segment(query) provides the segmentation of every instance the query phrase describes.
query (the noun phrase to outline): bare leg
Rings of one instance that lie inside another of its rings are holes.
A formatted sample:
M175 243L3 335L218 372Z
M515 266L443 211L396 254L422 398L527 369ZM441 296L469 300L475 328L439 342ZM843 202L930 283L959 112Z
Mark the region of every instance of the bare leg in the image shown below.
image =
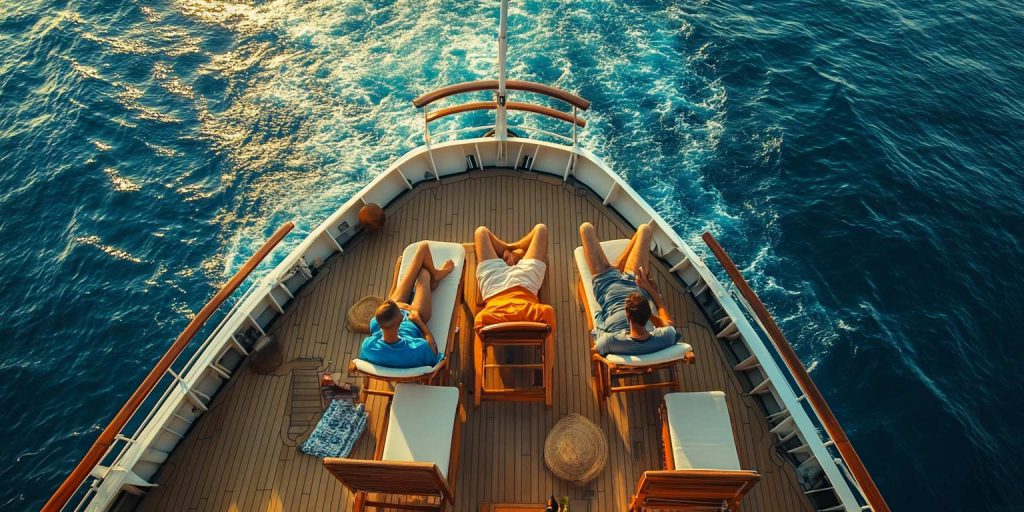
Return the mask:
M636 275L636 269L640 267L649 270L650 249L653 232L648 224L642 224L638 229L632 240L630 250L626 259L623 271Z
M426 270L431 278L431 289L435 288L438 282L454 270L454 263L448 259L440 269L435 267L428 244L424 242L419 245L408 266L405 275L400 277L396 287L390 298L398 302L409 302L420 270Z
M587 263L592 275L597 275L611 268L602 248L594 227L591 223L585 222L580 226L579 231L581 241Z
M545 225L539 223L521 239L513 243L509 243L501 239L485 226L478 227L474 235L475 248L478 261L495 258L504 258L507 250L516 254L518 258L526 257L540 259L546 261L547 251L547 229ZM538 244L533 243L541 231L545 241ZM532 256L526 256L531 247L536 248Z
M496 238L490 230L484 226L479 226L474 233L474 243L477 260L478 263L486 260L499 258L499 254L493 242Z
M548 233L546 225L538 223L528 235L530 242L526 248L524 258L541 260L547 263L548 241Z
M627 260L629 256L633 251L639 232L637 231L623 250L612 265L621 272L625 269Z
M429 273L426 269L421 269L415 282L415 291L411 305L412 310L417 311L423 322L429 322L432 312L432 298L431 277Z

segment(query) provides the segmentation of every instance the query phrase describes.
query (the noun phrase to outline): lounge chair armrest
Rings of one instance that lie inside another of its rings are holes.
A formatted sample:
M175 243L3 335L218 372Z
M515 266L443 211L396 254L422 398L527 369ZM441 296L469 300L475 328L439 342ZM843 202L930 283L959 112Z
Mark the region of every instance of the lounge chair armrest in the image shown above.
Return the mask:
M551 327L545 323L524 321L515 321L511 322L505 322L489 325L480 329L480 334L503 333L513 332L520 333L535 333L544 334L550 331Z

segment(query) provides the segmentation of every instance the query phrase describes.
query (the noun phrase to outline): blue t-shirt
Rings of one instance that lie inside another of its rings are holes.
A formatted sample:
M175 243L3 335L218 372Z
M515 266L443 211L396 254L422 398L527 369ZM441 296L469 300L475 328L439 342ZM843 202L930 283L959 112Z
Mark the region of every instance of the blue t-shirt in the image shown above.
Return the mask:
M677 332L673 326L657 327L650 332L651 336L645 340L636 340L631 337L628 327L624 330L612 332L595 329L591 332L595 339L595 348L600 355L605 356L609 354L624 355L639 355L652 353L670 347L676 343L678 337Z
M403 319L398 328L398 340L393 343L388 343L383 340L383 334L375 318L370 320L370 328L371 334L362 343L359 354L359 358L372 363L391 368L413 368L421 366L433 366L438 362L439 358L429 344L416 324L408 319L409 314L408 310L402 310Z

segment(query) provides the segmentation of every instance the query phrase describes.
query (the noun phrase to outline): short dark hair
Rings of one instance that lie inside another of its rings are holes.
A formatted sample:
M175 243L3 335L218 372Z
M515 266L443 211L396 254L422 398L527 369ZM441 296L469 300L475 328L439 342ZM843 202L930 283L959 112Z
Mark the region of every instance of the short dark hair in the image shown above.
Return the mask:
M396 302L392 300L386 300L378 306L375 311L374 315L379 325L384 326L385 325L390 326L401 317L401 311Z
M651 316L651 310L650 305L646 297L641 292L633 292L625 298L625 310L628 320L632 323L638 325L643 325L647 323Z

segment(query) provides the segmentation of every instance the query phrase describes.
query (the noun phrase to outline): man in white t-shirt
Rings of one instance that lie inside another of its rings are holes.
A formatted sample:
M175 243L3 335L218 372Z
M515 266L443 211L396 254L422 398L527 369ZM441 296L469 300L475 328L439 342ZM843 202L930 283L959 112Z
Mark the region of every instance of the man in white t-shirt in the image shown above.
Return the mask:
M486 326L504 322L523 321L540 322L555 327L554 309L549 305L540 303L537 295L545 277L547 265L548 235L545 224L538 224L519 241L509 243L497 237L485 226L478 227L474 235L476 257L478 262L476 271L477 283L486 306L476 315L475 326L478 330Z

